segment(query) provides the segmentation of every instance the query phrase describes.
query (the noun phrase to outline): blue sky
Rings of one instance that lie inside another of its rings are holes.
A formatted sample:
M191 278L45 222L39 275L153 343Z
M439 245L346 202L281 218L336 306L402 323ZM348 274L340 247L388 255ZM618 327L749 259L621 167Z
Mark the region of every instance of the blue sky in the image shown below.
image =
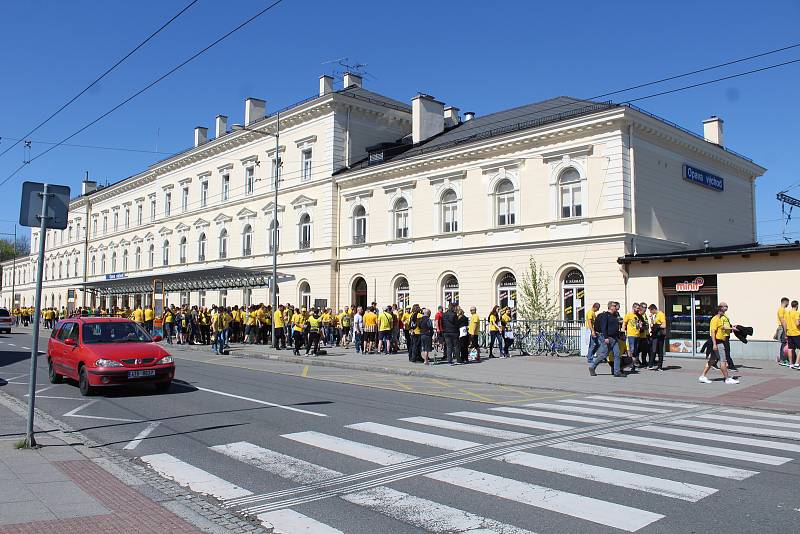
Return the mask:
M139 171L157 159L192 145L194 126L212 126L215 114L230 115L230 122L241 122L245 96L264 98L270 111L315 94L318 76L332 70L324 62L342 57L367 65L366 88L406 101L421 90L461 109L483 114L559 95L587 97L799 42L800 1L748 2L538 2L416 1L394 2L285 0L278 7L96 125L72 139L70 143L142 150L146 153L61 146L27 167L1 189L0 232L11 231L18 212L20 184L25 180L67 184L77 190L86 170L99 182L112 182ZM34 2L4 2L0 10L0 73L0 151L67 100L189 1L147 0L120 2L42 0ZM800 182L800 174L792 160L799 147L797 89L800 85L800 63L782 68L635 103L645 109L700 133L702 119L715 114L725 119L725 144L770 169L757 183L759 236L762 242L781 241L780 205L774 194ZM265 6L267 0L201 1L67 110L31 136L33 156L50 146L39 142L60 140ZM765 58L614 97L618 101L800 57L800 48ZM26 156L21 144L0 159L0 181L18 167ZM792 239L800 238L800 221L791 225ZM800 197L800 185L788 192Z

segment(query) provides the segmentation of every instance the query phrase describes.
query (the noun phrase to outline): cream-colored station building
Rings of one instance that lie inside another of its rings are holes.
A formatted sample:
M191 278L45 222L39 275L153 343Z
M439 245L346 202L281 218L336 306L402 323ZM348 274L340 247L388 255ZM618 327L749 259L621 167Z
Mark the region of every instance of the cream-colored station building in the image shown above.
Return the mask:
M279 292L280 302L340 306L353 303L417 303L432 307L455 299L485 316L493 304L514 304L521 279L533 257L550 275L565 319L582 320L587 303L640 300L626 288L631 274L618 258L674 253L756 242L755 181L766 169L723 146L721 118L707 119L703 137L631 106L559 97L484 116L463 112L422 93L405 103L367 90L358 75L345 74L343 88L335 91L331 77L320 77L318 94L277 113L268 113L264 100L246 99L242 129L232 128L226 116L216 116L213 139L206 128L196 128L194 147L155 164L137 174L100 189L85 181L83 193L72 201L69 229L48 232L43 301L47 306L132 305L152 298L146 291L106 299L82 288L107 280L152 280L177 272L216 271L223 267L253 268L269 274L272 264L272 219L277 209ZM201 305L270 302L269 288L261 286L171 293L166 301ZM32 231L31 257L16 260L15 284L18 304L32 305L38 230ZM11 307L12 262L4 262L1 303ZM279 127L280 180L277 206L273 202L277 123ZM664 305L664 292L645 282L641 299Z

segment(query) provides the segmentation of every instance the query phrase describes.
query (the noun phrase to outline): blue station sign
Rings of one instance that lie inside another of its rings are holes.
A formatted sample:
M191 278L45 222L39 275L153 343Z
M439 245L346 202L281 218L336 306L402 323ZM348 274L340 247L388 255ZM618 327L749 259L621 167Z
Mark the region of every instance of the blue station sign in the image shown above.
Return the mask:
M125 273L121 272L117 272L119 273L114 273L106 274L105 277L106 280L113 280L125 278Z
M724 180L723 178L702 170L698 169L684 163L683 168L683 179L717 191L724 191Z

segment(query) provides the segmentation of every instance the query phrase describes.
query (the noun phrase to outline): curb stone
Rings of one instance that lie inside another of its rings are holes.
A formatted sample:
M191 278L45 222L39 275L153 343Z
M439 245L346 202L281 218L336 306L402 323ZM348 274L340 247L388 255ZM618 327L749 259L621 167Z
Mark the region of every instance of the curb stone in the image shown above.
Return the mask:
M159 475L139 460L126 457L93 441L63 422L36 408L35 415L38 427L43 422L52 429L44 432L52 435L71 446L76 451L102 468L120 481L201 530L213 534L226 534L230 532L260 534L273 534L273 529L262 525L253 518L236 514L222 507L205 495L195 492ZM17 399L0 390L0 404L23 417L27 417L27 406Z

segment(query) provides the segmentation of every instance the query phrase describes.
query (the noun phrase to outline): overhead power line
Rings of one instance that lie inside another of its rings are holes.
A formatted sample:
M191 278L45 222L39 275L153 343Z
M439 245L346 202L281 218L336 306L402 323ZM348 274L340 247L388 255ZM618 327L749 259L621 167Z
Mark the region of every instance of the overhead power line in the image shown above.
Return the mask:
M83 89L37 125L14 143L0 153L0 158L16 146L24 139L31 135L69 106L114 70L132 55L146 44L200 0L193 0L137 45Z
M34 161L45 155L106 117L151 88L171 75L198 57L223 41L272 9L284 0L276 0L266 7L214 41L174 67L127 98L109 110L97 117L49 148L25 162L1 182L0 186L5 184L23 168Z
M164 155L171 155L175 152L167 152L142 149L127 147L114 147L95 145L61 143L61 146L77 148L108 150L131 152L146 153ZM37 140L25 140L35 144L55 145L56 142ZM15 141L21 141L22 139L4 136L0 136L0 142L4 139Z

